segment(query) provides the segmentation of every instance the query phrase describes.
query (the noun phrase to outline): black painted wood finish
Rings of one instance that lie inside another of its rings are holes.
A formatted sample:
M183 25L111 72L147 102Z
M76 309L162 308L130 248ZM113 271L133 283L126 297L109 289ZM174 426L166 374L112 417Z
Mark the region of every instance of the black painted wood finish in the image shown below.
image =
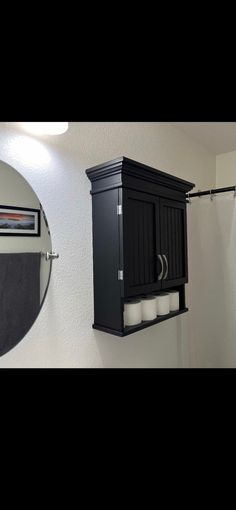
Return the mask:
M112 328L118 331L122 331L123 327L123 319L120 282L118 279L118 268L120 267L119 252L119 229L117 212L118 196L118 190L114 189L106 193L100 193L93 196L93 262L94 284L94 322L108 328Z
M167 289L176 285L180 285L188 281L187 245L187 233L186 210L186 204L172 200L161 199L160 204L161 228L161 252L165 262L165 271L162 283L162 288Z
M170 319L171 318L181 315L187 312L189 308L181 308L180 310L173 312L171 312L167 315L160 316L155 319L156 320L150 321L142 321L142 323L138 325L132 326L126 326L121 333L117 330L110 329L97 325L93 325L94 329L96 329L102 331L121 337L127 336L140 330L159 323Z
M161 282L158 281L158 275L161 269L157 254L160 253L160 211L159 198L155 196L131 190L123 189L123 224L124 234L123 241L124 263L124 296L128 297L137 295L150 293L161 288Z
M195 186L189 182L123 157L86 170L86 173L92 184L93 232L94 296L94 328L120 336L124 336L187 311L185 303L185 284L188 280L187 257L186 194ZM124 328L123 319L124 302L127 298L157 291L164 289L178 289L180 293L180 310L148 322L129 328ZM159 278L162 268L159 255L161 255L164 265L161 281Z

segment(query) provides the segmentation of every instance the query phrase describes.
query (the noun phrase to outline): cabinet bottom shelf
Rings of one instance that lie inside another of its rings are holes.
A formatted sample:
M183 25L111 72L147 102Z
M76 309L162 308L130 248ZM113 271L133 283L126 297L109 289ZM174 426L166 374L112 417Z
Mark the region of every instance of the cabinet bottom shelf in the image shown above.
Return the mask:
M93 324L93 328L102 331L121 337L123 337L148 327L159 323L187 312L189 308L185 308L180 310L172 312L166 315L160 316L159 316L155 319L151 321L142 321L141 323L134 326L126 326L122 332L105 327L95 324Z

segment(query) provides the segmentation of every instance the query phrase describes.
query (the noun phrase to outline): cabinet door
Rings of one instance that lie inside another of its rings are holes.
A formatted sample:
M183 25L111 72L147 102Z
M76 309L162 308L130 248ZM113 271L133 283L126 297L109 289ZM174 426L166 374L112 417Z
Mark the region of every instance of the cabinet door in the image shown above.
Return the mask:
M157 257L160 253L160 219L159 198L145 193L124 189L123 192L123 226L124 242L123 246L124 274L124 293L125 297L141 294L146 294L161 288L161 280L158 279L161 273L162 267L161 260Z
M160 199L161 236L161 252L165 265L165 269L162 281L162 288L169 288L175 285L179 285L188 282L187 253L187 235L186 212L186 204L172 200Z

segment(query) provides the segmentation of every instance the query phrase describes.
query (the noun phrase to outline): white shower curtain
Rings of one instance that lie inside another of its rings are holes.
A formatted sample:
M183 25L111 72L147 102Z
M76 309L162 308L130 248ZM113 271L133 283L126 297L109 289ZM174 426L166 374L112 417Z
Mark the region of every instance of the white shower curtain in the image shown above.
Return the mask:
M187 297L190 310L188 319L189 323L189 351L190 366L197 367L236 367L236 200L232 191L214 196L212 201L209 196L198 198L193 198L191 204L188 205L188 238L189 260L189 284L187 288Z

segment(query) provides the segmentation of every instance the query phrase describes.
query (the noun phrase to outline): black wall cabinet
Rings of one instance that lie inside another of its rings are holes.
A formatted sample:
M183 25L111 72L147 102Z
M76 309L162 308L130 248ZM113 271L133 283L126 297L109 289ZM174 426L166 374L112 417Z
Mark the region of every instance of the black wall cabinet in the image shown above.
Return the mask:
M94 328L120 336L124 336L187 311L185 304L185 284L188 280L187 247L186 194L193 188L194 184L126 158L122 157L89 169L85 172L92 183L93 246L94 288ZM123 319L124 301L128 298L157 291L164 289L178 289L180 296L180 310L158 318L153 321L144 321L138 326L124 327Z

